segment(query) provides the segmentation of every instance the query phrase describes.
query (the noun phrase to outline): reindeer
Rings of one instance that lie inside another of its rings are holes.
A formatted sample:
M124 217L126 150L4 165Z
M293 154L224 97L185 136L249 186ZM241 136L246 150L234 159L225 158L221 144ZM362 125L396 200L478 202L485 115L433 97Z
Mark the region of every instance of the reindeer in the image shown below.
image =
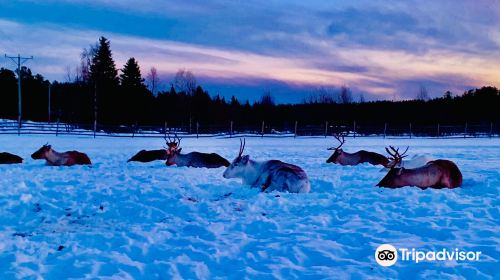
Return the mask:
M166 144L168 145L166 164L168 166L176 165L179 167L188 166L186 167L207 168L218 168L223 166L226 167L230 165L229 161L219 155L215 153L209 153L191 152L187 154L181 154L182 149L180 146L181 139L176 134L175 138L178 139L178 142L172 141Z
M171 151L175 150L180 143L180 139L179 138L178 143L174 137L173 141L168 134L168 139L164 137L167 147L164 146L164 149L156 150L142 150L140 151L127 161L128 162L134 161L141 162L151 162L157 160L166 160L168 156L169 151Z
M411 169L404 168L404 167L392 167L386 175L377 185L381 187L398 188L405 186L415 186L423 189L430 188L434 188L438 189L443 188L453 188L460 187L462 183L462 175L456 164L448 160L439 159L437 160L429 161L423 166ZM406 151L400 155L399 150L390 147L393 152L392 154L395 162L396 162L395 166L399 164L405 156Z
M48 165L59 166L64 165L62 166L83 165L91 165L91 162L89 158L86 154L76 151L68 151L63 153L59 153L52 149L52 146L48 144L43 145L40 149L31 155L32 158L36 160L39 159L45 159Z
M22 161L24 160L20 157L16 155L5 152L1 152L3 153L0 153L0 164L16 164L24 162Z
M356 165L367 162L372 165L381 165L386 166L390 161L384 156L380 154L363 150L354 153L350 153L344 152L341 148L345 142L345 134L342 133L334 135L334 136L340 144L336 147L331 147L327 150L334 150L334 153L327 159L326 163L333 163L343 165Z
M306 173L300 167L277 160L272 160L261 162L254 161L249 158L249 155L243 155L245 145L245 141L240 139L240 148L238 156L233 161L229 167L224 171L223 176L225 178L241 178L243 183L249 185L253 188L258 188L262 191L287 191L293 193L308 193L310 190L310 184Z

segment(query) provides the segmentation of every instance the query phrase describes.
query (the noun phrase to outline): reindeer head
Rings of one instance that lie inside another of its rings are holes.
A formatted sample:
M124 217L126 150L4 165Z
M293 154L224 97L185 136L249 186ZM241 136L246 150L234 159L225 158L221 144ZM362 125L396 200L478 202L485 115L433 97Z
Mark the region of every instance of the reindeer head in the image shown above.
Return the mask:
M170 134L168 134L166 138L165 136L164 139L166 143L167 146L166 147L164 146L167 152L167 156L168 155L172 153L173 154L178 150L180 146L181 138L178 137L176 133L173 138L170 138Z
M390 146L385 148L386 152L388 153L390 157L388 157L389 161L388 165L386 166L392 169L396 168L400 168L403 158L407 157L406 153L408 152L409 147L406 148L404 152L400 153L399 148L395 148L392 146Z
M339 159L343 154L344 153L342 149L341 148L342 146L345 142L345 135L346 137L347 133L337 133L339 134L334 134L335 140L336 138L339 143L340 144L336 147L331 147L327 149L330 150L334 150L334 153L328 158L326 162L329 163L339 163Z
M46 158L46 154L52 150L51 145L50 145L47 143L44 145L30 156L34 159L44 159Z
M226 169L223 174L224 179L225 178L235 178L242 177L249 162L250 156L248 155L243 155L244 150L245 146L245 139L241 140L240 138L240 147L238 156L234 159L232 163Z

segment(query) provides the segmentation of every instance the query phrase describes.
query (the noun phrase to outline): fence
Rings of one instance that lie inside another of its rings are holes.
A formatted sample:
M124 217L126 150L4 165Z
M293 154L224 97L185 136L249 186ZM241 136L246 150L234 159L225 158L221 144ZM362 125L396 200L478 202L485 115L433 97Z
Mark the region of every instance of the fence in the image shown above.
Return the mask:
M202 125L196 122L183 125L169 126L167 121L163 125L153 126L108 126L93 124L45 123L39 122L25 122L19 125L17 121L3 119L0 123L0 134L10 134L25 135L29 134L44 135L73 135L97 137L164 137L168 134L176 133L185 137L211 137L215 136L226 137L240 136L271 137L323 136L328 136L340 132L349 132L349 136L356 137L437 137L441 138L458 137L498 137L500 133L500 126L493 123L485 124L465 123L461 125L454 125L438 124L432 125L396 124L387 123L381 124L361 124L354 122L352 124L338 123L331 121L326 121L322 124L314 124L302 125L296 121L290 122L283 125L269 125L265 121L254 125L239 125L231 120L225 125Z

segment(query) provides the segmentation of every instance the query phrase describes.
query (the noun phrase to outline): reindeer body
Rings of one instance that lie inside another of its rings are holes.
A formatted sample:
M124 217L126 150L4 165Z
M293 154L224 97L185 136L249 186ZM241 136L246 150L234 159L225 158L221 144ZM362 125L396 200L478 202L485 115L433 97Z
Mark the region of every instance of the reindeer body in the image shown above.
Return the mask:
M0 164L13 164L22 163L23 161L24 160L20 157L16 155L5 152L1 152L3 153L0 153Z
M59 153L52 149L50 145L45 145L30 156L34 159L45 159L48 165L59 166L64 165L62 166L83 165L91 165L91 162L89 158L86 154L76 151L68 151L63 153Z
M405 186L415 186L423 189L428 188L453 188L460 187L462 183L462 175L458 167L452 161L439 159L429 162L423 166L414 169L398 168L391 168L388 174L376 185L382 187L397 188Z
M182 147L180 149L173 151L169 152L166 163L167 166L176 165L179 167L187 166L185 167L206 168L218 168L223 166L226 167L230 165L230 164L226 159L219 155L215 153L209 153L191 152L187 154L181 154Z
M347 165L357 165L363 163L368 163L372 165L381 165L386 166L390 161L384 156L380 154L363 150L353 153L348 153L343 151L343 150L339 148L335 150L331 157L327 159L326 163L333 163L342 165L346 166Z
M166 149L162 149L160 150L142 150L140 151L128 160L127 162L135 161L140 162L149 162L157 160L166 160L167 158L167 151Z
M308 193L310 190L310 185L308 177L304 170L297 166L277 160L272 160L261 162L250 160L248 155L242 156L244 147L244 143L242 142L239 155L223 173L223 178L241 178L243 183L249 185L253 188L258 188L262 191L281 191L295 193Z

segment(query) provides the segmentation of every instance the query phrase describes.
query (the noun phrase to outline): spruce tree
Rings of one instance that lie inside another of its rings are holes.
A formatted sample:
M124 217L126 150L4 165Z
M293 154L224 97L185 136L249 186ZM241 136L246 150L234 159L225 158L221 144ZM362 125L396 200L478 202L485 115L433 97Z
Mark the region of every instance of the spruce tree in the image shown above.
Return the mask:
M110 41L104 37L100 37L97 50L95 54L92 59L92 63L90 66L90 71L91 79L95 82L104 86L113 85L118 85L117 71L115 63L112 57L112 53L110 47Z
M110 47L110 42L104 37L100 37L97 50L92 58L92 62L90 66L91 88L93 85L96 103L94 105L94 112L98 122L103 122L108 124L115 123L119 123L120 119L117 113L117 108L116 104L117 100L117 91L118 83L117 70L112 55Z
M132 57L127 61L122 70L122 74L120 75L120 79L121 85L125 88L132 88L136 89L145 88L144 79L142 78L139 66L136 60Z

